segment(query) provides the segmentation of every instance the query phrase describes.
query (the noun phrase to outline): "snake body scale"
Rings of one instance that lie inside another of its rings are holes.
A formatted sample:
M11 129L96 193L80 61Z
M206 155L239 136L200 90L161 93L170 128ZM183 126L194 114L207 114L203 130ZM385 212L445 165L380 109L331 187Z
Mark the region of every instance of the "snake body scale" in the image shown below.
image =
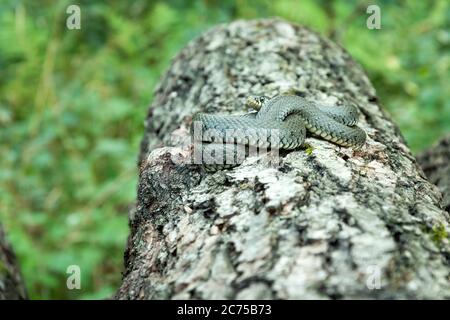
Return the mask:
M194 141L194 147L200 144L202 158L205 169L211 171L234 167L240 164L249 153L248 149L252 146L290 150L298 148L303 144L306 137L306 130L324 139L345 147L360 147L365 143L366 135L364 131L356 125L358 120L358 112L357 107L352 105L338 106L324 106L313 103L299 96L293 95L281 95L270 98L263 96L250 97L247 101L246 105L257 111L241 115L229 115L198 113L194 115L191 130L191 135Z

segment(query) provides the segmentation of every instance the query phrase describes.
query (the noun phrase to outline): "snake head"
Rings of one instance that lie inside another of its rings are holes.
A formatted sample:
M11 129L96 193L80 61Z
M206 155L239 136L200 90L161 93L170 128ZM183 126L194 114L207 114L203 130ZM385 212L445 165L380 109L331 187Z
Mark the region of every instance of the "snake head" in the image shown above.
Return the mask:
M266 96L249 96L246 102L246 106L255 110L260 110L261 108L270 98Z

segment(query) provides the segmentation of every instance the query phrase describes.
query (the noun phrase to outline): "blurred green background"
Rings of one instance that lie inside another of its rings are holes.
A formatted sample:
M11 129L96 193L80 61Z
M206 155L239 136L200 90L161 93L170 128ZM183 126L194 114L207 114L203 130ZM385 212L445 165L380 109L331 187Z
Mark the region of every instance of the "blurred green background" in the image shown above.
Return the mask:
M120 283L125 241L128 233L127 212L135 198L137 178L137 155L147 109L152 99L152 90L173 56L192 38L215 24L241 18L249 19L270 16L279 16L291 21L306 25L342 44L367 71L377 90L382 102L396 120L413 151L418 152L448 131L450 126L449 67L449 1L309 1L305 0L253 1L186 1L8 1L0 3L0 217L18 256L30 296L35 299L104 298L114 293ZM66 290L66 267L72 264L80 265L82 273L82 290ZM374 2L381 7L382 30L366 29L366 7ZM66 30L66 9L69 4L78 4L81 8L81 30Z

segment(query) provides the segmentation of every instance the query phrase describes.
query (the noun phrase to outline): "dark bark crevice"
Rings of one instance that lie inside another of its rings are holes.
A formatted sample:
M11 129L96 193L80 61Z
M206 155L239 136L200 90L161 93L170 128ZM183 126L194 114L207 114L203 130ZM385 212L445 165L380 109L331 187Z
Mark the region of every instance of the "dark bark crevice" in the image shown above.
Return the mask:
M19 300L28 299L27 292L21 276L19 267L18 266L16 256L6 238L6 236L2 226L0 224L0 300Z

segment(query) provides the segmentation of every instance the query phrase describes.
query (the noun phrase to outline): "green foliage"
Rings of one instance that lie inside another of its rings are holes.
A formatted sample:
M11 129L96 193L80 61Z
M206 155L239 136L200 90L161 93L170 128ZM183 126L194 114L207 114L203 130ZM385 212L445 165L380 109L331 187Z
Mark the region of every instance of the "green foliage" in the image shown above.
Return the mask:
M441 223L438 224L433 226L431 231L432 237L432 239L436 245L440 246L444 240L445 239L447 239L449 235L445 228L445 225Z
M312 154L314 150L314 147L312 145L306 144L306 148L305 151L308 156Z
M366 29L366 4L349 1L282 0L278 1L143 1L86 1L78 1L82 16L82 30L67 30L65 25L67 1L2 1L0 8L0 186L0 215L18 255L31 297L36 299L55 298L103 298L113 294L120 282L123 251L127 234L127 209L134 202L137 178L136 160L147 108L152 98L152 90L174 54L192 38L213 25L235 19L279 16L310 27L338 41L364 66L375 85L385 107L391 112L413 150L418 151L443 134L450 124L450 102L448 89L449 41L447 1L379 1L382 17L382 30ZM66 267L72 264L80 265L82 274L82 290L67 290L66 285Z

